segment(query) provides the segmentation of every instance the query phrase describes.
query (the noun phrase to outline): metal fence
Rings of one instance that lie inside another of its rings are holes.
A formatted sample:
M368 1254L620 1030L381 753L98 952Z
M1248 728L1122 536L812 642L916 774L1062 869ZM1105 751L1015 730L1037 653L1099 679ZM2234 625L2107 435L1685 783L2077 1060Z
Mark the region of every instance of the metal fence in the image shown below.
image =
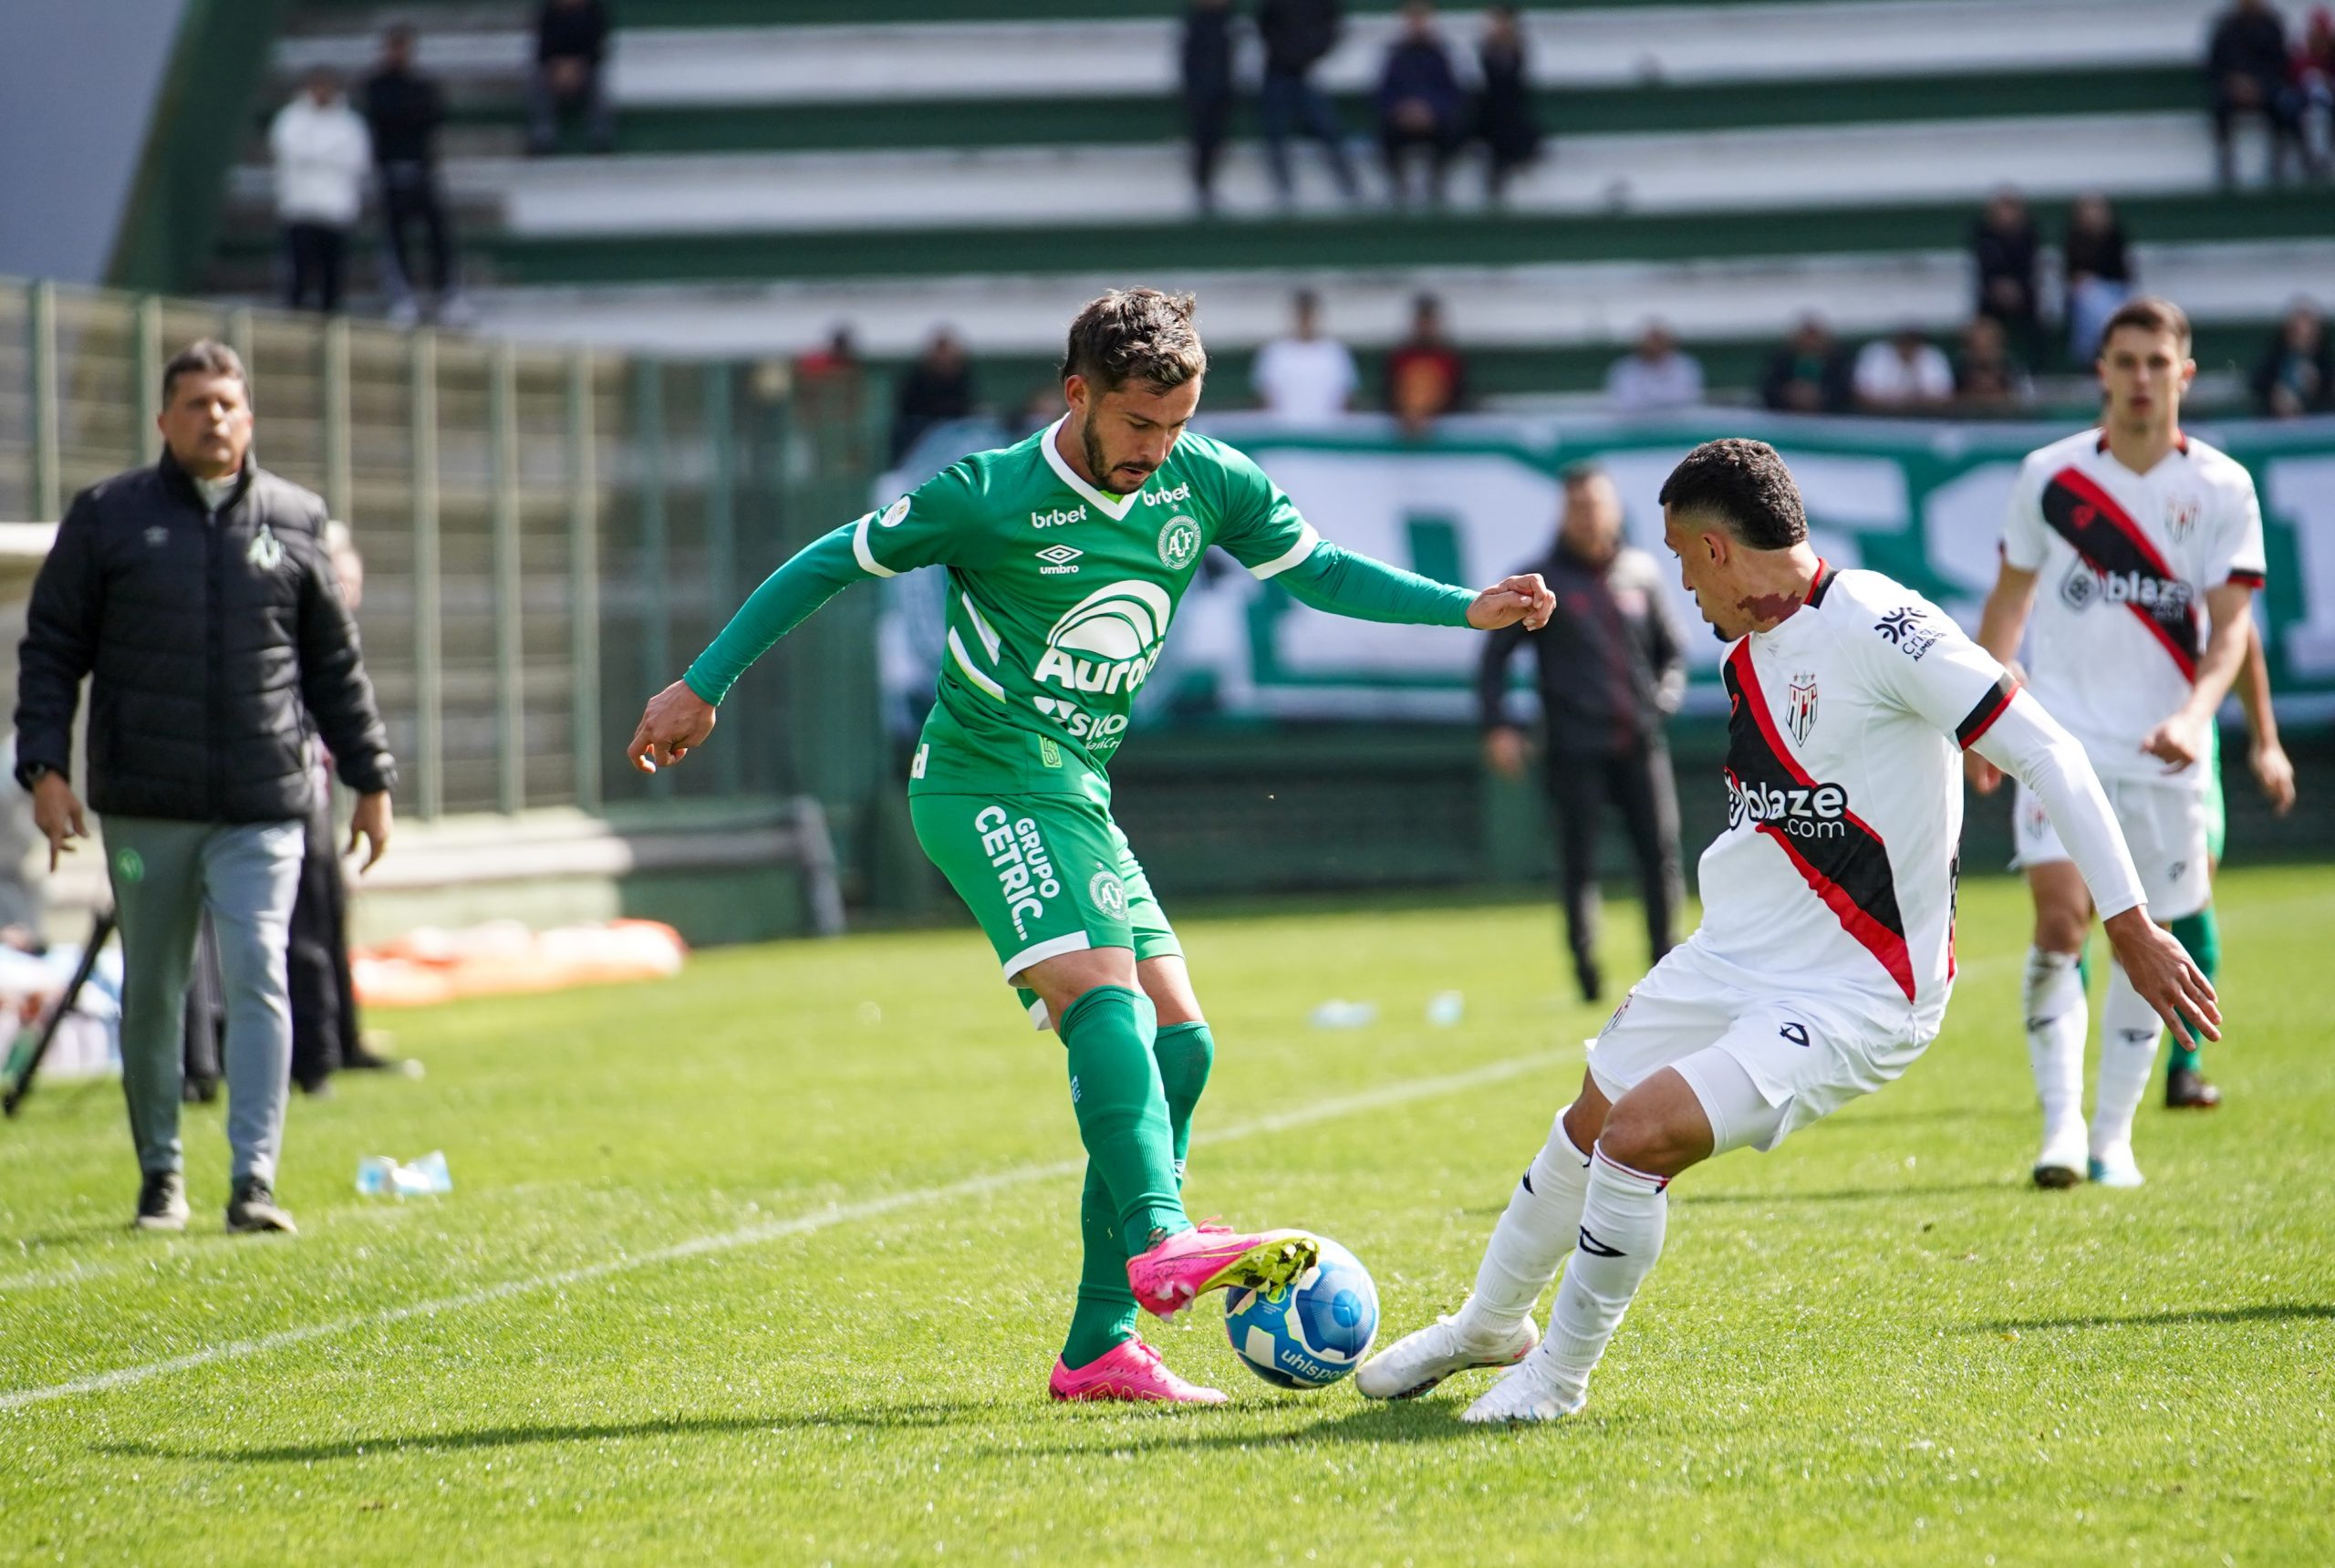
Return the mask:
M80 488L157 456L161 368L171 352L199 337L218 337L239 350L251 374L259 462L318 493L350 528L366 564L358 616L367 660L403 773L399 806L420 817L569 805L594 812L651 798L817 794L848 825L875 781L872 606L825 618L813 635L790 640L723 709L724 742L690 768L645 780L625 769L618 752L646 696L674 678L752 584L811 535L865 507L868 442L828 410L797 407L783 367L691 364L493 342L372 323L0 281L0 521L54 521Z

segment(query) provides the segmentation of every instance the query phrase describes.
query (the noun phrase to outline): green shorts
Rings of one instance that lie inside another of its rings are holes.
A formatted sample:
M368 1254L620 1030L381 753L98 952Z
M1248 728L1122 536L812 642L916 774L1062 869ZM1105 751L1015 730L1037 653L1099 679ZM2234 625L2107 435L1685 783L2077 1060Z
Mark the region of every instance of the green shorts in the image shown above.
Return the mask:
M1103 806L1082 795L1048 794L919 794L909 796L912 824L925 854L950 883L992 944L1009 985L1028 967L1061 953L1102 947L1131 947L1137 961L1180 953L1181 948L1126 838ZM1040 1028L1048 1024L1036 994L1022 989L1021 1002Z
M2216 867L2223 857L2226 833L2226 816L2221 770L2222 759L2219 724L2209 725L2210 744L2206 765L2208 769L2205 805L2209 857Z

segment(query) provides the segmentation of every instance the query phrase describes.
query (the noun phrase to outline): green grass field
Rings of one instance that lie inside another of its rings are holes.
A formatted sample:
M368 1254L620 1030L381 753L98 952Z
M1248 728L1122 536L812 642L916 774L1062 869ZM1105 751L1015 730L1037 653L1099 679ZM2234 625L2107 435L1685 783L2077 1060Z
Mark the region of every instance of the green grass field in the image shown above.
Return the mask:
M2023 1180L2036 1130L2016 999L2024 895L1998 878L1965 888L1962 982L1946 1035L1902 1082L1766 1155L1733 1155L1676 1184L1666 1252L1602 1369L1585 1416L1550 1430L1489 1433L1456 1423L1481 1373L1406 1407L1269 1390L1230 1355L1214 1302L1154 1336L1176 1366L1236 1395L1225 1411L1051 1407L1043 1393L1073 1275L1077 1151L1057 1045L1023 1027L970 929L709 952L677 983L472 1004L389 1019L426 1081L348 1080L330 1102L295 1102L281 1192L304 1226L297 1241L226 1238L219 1108L189 1112L196 1227L181 1240L128 1231L136 1179L114 1088L49 1084L0 1137L0 1556L28 1561L569 1562L583 1560L1490 1563L2327 1563L2335 1559L2335 1068L2328 1054L2335 869L2232 873L2223 891L2232 1043L2211 1061L2231 1103L2211 1116L2143 1113L2143 1191L2037 1194ZM1575 1084L1594 1014L1559 995L1552 913L1538 907L1387 907L1188 920L1184 936L1221 1046L1188 1193L1194 1213L1321 1228L1372 1264L1395 1333L1456 1305L1509 1189ZM354 1194L359 1156L448 1151L458 1190L401 1204ZM1306 1012L1331 995L1375 1000L1382 1022L1349 1033L1311 1030ZM1428 1028L1428 997L1464 990L1464 1023Z

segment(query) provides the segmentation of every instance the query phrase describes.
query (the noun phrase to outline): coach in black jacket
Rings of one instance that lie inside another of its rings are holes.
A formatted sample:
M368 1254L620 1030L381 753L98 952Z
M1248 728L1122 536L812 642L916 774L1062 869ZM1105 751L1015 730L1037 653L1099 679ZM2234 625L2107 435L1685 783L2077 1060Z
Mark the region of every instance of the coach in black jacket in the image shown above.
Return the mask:
M249 457L252 421L244 369L230 348L202 341L176 355L163 372L161 462L107 480L75 497L34 587L20 658L16 770L56 859L87 831L68 774L79 681L91 676L88 802L100 816L124 948L123 1082L143 1178L136 1222L143 1229L182 1230L187 1219L179 1136L182 1017L199 913L211 910L223 971L233 1189L226 1217L233 1231L291 1231L272 1193L287 1087L290 1043L285 937L315 788L309 714L359 799L350 844L369 840L369 867L387 845L394 771L357 640L324 547L325 506L317 496L262 471Z
M1651 953L1656 960L1670 948L1681 895L1677 802L1663 727L1684 694L1682 636L1653 557L1622 544L1622 507L1614 484L1603 471L1586 463L1566 471L1564 511L1557 536L1546 556L1520 569L1541 573L1556 597L1557 611L1542 632L1528 633L1520 626L1489 634L1482 658L1478 689L1489 763L1511 778L1524 774L1525 736L1505 711L1508 670L1518 648L1529 642L1537 659L1539 689L1547 733L1545 773L1559 842L1569 940L1583 995L1595 1002L1603 988L1595 950L1599 892L1595 857L1600 807L1609 800L1620 811L1638 863Z

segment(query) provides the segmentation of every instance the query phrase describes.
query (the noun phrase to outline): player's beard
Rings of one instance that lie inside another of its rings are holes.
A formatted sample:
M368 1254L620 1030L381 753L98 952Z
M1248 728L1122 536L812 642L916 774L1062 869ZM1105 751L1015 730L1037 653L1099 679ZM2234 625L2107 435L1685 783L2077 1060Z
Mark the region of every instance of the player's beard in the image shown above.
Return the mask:
M1135 477L1133 483L1122 488L1117 478L1118 470L1109 464L1106 452L1090 423L1081 426L1081 442L1088 471L1095 475L1096 484L1114 494L1130 493L1140 487L1148 477L1149 470Z

